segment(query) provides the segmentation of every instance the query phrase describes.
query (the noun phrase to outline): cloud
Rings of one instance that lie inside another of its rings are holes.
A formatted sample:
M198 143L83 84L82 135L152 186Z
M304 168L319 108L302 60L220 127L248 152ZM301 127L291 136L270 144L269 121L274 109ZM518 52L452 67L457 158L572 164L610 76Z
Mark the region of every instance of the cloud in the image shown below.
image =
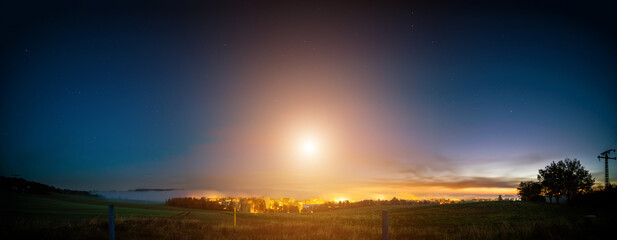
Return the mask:
M373 184L381 186L394 186L399 187L403 186L408 187L437 187L453 189L476 188L515 188L521 180L520 178L509 178L501 177L497 178L479 177L455 177L453 176L448 178L425 178L413 180L385 179L375 179L371 182L366 182L369 184Z

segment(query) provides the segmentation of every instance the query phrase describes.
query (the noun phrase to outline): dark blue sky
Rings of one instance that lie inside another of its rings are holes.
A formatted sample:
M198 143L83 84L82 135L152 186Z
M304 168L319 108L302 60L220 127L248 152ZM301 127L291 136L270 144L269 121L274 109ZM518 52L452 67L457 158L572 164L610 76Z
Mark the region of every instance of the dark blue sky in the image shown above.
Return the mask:
M518 181L535 178L538 168L566 157L577 157L597 178L604 167L594 157L609 147L617 148L617 33L614 3L551 2L449 3L423 2L356 3L259 3L228 1L166 3L154 1L131 1L82 3L78 1L42 2L2 2L1 78L0 175L15 175L67 188L94 189L168 188L234 190L260 194L305 192L307 196L325 191L364 197L360 192L399 194L389 186L404 186L404 192L418 195L423 192L510 191ZM322 133L322 144L330 146L330 152L323 154L333 173L348 168L348 176L310 175L300 179L286 174L296 171L281 164L286 147L278 137L285 125L303 125ZM309 186L317 178L337 186L322 190Z

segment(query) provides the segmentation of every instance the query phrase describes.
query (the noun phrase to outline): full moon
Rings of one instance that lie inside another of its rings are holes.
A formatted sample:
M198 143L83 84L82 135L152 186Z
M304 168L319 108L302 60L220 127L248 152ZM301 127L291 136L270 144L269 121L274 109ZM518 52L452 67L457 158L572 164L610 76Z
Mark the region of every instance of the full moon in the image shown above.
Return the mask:
M315 141L311 140L305 140L302 142L301 149L303 153L303 154L308 156L313 155L317 152L317 145Z

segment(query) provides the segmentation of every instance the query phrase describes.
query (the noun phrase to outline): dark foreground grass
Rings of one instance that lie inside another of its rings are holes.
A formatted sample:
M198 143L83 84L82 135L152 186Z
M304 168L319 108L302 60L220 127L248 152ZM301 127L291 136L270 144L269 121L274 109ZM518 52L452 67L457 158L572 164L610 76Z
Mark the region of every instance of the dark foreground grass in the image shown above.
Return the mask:
M489 202L415 207L405 206L390 206L368 207L310 214L288 214L284 213L254 214L240 213L237 217L237 227L233 228L233 213L174 208L158 204L125 201L113 203L117 206L116 233L117 239L381 239L381 210L390 210L390 239L600 239L603 234L611 234L616 222L615 207L576 206L521 202ZM107 201L99 198L61 195L13 195L2 209L2 228L0 239L108 239ZM584 216L594 214L597 220L585 220Z

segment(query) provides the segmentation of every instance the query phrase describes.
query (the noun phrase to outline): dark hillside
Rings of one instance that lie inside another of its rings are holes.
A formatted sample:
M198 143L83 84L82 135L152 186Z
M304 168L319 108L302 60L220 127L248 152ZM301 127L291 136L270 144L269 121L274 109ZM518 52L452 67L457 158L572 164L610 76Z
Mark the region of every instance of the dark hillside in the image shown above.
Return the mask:
M0 192L6 193L10 192L15 193L42 194L57 193L92 196L92 194L87 191L79 191L66 189L62 189L36 182L28 181L22 178L15 178L0 176Z

